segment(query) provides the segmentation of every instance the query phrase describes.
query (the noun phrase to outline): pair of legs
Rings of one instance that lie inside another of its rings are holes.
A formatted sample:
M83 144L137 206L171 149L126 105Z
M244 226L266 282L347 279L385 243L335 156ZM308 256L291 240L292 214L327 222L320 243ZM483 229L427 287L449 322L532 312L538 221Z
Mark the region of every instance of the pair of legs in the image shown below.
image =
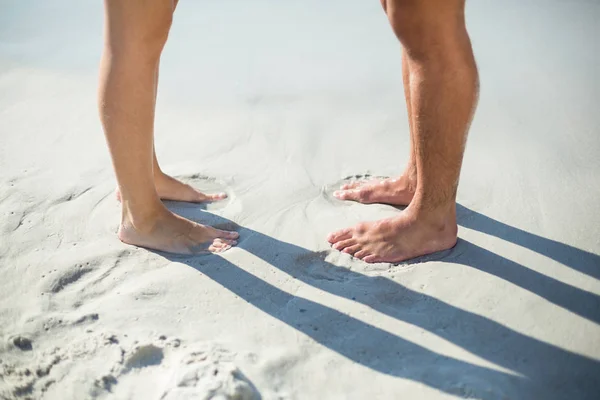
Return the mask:
M223 194L207 196L163 173L158 164L154 150L154 121L160 56L168 36L177 0L105 0L105 43L101 62L99 104L101 120L111 155L118 184L117 195L122 205L122 215L118 235L123 242L153 249L186 254L202 251L221 252L236 244L238 233L224 231L201 225L173 214L162 204L161 199L188 201L209 201L225 198Z
M409 207L396 217L373 222L366 222L331 234L328 239L333 247L368 262L398 262L453 247L457 242L456 195L467 133L475 109L478 92L478 74L465 24L465 0L380 0L393 29L402 46L403 79L410 131L410 151L408 164L400 178L354 183L344 186L334 194L339 199L357 201L363 203L384 203Z
M410 161L401 178L347 188L337 193L338 198L366 202L382 202L409 206L398 217L359 225L330 235L329 240L334 247L369 262L396 262L452 247L456 242L457 231L455 201L466 136L475 106L478 86L477 72L464 19L464 0L381 0L391 25L403 48L403 72L411 135ZM209 197L162 173L154 154L153 129L160 55L168 37L176 0L105 0L106 18L106 36L101 68L100 113L118 183L122 209L119 238L126 243L172 252L189 253L196 250L223 251L235 244L237 233L218 230L191 222L168 211L161 202L161 198L188 201L218 200L224 196Z

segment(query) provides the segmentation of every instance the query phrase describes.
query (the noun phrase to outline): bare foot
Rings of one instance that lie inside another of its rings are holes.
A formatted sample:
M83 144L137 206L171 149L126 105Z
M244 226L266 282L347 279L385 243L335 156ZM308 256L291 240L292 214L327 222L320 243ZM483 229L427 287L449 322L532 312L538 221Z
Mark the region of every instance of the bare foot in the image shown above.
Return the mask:
M457 227L455 211L447 213L440 218L428 216L418 215L407 209L398 216L373 222L364 222L352 227L335 232L329 235L328 240L335 249L352 255L369 263L382 262L396 263L420 256L452 248L457 243Z
M340 190L336 191L333 195L340 200L350 200L366 204L377 203L382 203L401 206L409 205L415 193L416 185L416 176L412 177L406 173L398 178L376 179L372 179L354 182L343 185Z
M155 183L158 195L163 200L167 200L196 203L217 201L227 198L227 193L209 194L204 194L191 186L180 181L168 175L161 172L155 178ZM121 201L121 195L118 188L115 193L118 201Z
M185 254L195 254L207 252L218 253L222 252L237 244L236 240L239 236L238 232L224 231L199 224L174 214L164 207L160 209L151 217L146 218L141 222L134 223L130 217L125 214L119 229L118 236L121 241L128 244L172 253Z

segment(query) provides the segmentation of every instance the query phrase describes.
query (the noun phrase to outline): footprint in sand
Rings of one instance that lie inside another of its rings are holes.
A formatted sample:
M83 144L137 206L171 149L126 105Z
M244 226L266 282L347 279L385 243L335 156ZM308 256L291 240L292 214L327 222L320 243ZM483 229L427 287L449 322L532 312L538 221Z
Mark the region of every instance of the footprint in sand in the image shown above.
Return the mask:
M168 338L164 335L160 335L157 340L139 343L121 335L105 333L95 339L98 346L87 346L98 350L112 349L120 352L111 369L107 370L94 381L91 391L99 397L108 393L123 393L135 385L145 384L150 387L155 386L157 377L167 377L164 381L160 378L161 383L157 398L164 400L186 399L225 400L260 400L261 396L255 387L235 365L235 354L213 343L197 345L190 348L182 344L179 338ZM102 356L106 357L107 352L103 352Z
M64 289L80 280L83 276L93 271L93 267L87 266L83 264L76 264L62 270L59 273L54 275L47 286L46 292L55 294L60 292L64 290Z
M214 347L193 351L185 355L181 360L179 366L173 375L171 382L161 397L164 400L172 400L186 398L236 400L260 400L261 396L254 386L233 363L233 356L228 351Z
M329 250L323 251L302 253L295 258L295 263L301 267L298 272L308 276L313 279L321 281L327 281L344 282L351 278L351 276L348 272L348 267L344 267L331 263L330 260L332 256L337 256L342 253L337 254ZM349 262L350 256L345 254L346 261Z
M125 364L125 372L129 371L133 369L138 369L156 365L160 365L164 357L163 349L153 344L148 344L137 347L127 358Z

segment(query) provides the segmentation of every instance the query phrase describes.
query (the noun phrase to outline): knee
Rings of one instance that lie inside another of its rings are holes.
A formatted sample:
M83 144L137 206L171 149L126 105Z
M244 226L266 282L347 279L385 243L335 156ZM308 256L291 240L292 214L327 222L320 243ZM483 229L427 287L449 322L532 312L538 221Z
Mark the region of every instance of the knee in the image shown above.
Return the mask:
M387 0L387 15L394 32L405 48L414 55L432 51L446 40L464 27L464 14L460 4L460 0L423 1L419 0Z
M141 42L140 44L146 48L150 52L160 55L168 38L172 23L173 17L171 13L170 13L151 23L142 34L140 38Z
M133 56L151 60L159 58L168 38L172 23L172 15L170 13L150 21L136 22L118 28L109 34L109 41L108 45L115 56L128 58Z
M387 14L387 0L380 0L381 5L385 13Z

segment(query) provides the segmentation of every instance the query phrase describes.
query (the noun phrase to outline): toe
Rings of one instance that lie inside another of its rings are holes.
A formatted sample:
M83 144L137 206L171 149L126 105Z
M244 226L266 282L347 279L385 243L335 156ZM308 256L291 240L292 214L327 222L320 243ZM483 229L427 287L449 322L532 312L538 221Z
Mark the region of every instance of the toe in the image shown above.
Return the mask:
M221 253L231 248L231 246L219 245L220 246L212 245L209 247L209 251L212 253Z
M334 191L333 196L341 200L345 200L346 198L346 194L349 190L342 187L343 190L340 190Z
M358 189L343 190L334 192L334 196L339 199L342 200L355 201L363 203L368 202L372 194L372 189L368 188L356 188Z
M200 201L207 201L209 202L214 201L218 201L226 199L229 196L225 193L218 193L216 194L210 194L206 195L202 194L203 198L204 199Z
M220 239L215 239L230 246L234 246L237 245L237 241L236 240L228 239L218 238Z
M353 255L358 251L360 250L361 246L359 245L352 245L354 246L350 246L343 249L342 252Z
M231 248L231 245L220 239L215 239L208 249L211 252L215 253L219 253L227 250Z
M360 186L363 182L361 181L352 181L341 186L340 190L345 190L354 189Z
M333 248L337 250L341 251L349 247L357 245L355 240L351 238L351 239L340 241L333 244Z
M352 237L352 231L349 227L345 229L341 230L329 234L328 239L327 237L328 242L332 244L339 241L348 239L348 238Z
M375 255L368 255L361 259L364 261L368 263L375 263L379 262L379 257L378 257Z
M334 197L335 197L341 200L353 200L356 198L358 191L357 189L346 189L344 190L340 190L336 191L333 193Z
M217 238L233 240L239 238L239 233L234 231L216 230L216 236Z
M354 257L360 259L364 259L365 257L370 255L370 252L366 250L359 250L361 251L357 251L354 255Z

